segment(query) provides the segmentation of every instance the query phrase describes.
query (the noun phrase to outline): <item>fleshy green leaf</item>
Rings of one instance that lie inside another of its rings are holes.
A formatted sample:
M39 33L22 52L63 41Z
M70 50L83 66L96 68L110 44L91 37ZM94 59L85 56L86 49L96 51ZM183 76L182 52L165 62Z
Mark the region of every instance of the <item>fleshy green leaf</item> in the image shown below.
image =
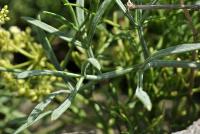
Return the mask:
M43 47L48 59L51 61L57 70L62 70L62 68L61 68L57 58L48 39L46 36L46 34L40 29L38 29L38 33L40 38L40 41Z
M60 71L44 70L27 70L29 71L17 72L16 71L16 75L18 79L23 79L28 77L37 76L52 75L62 77L73 77L78 78L82 76L79 74L70 73L65 71ZM1 72L1 67L0 70Z
M55 120L59 118L70 106L73 100L81 86L84 79L83 77L81 78L80 79L77 84L76 87L65 101L57 108L53 111L51 116L51 120Z
M49 95L42 101L37 105L35 107L30 114L27 120L27 124L30 124L35 121L35 120L42 112L45 108L46 107L47 107L56 96L62 93L66 93L69 91L64 90L60 90L55 92L54 92Z
M110 0L107 0L103 1L103 2L99 8L97 12L93 18L91 22L90 26L88 30L88 36L87 45L90 45L92 39L95 33L96 29L96 27L101 20L103 15L105 12L109 7L112 3L114 1Z
M126 7L124 5L121 0L115 0L118 5L125 14L127 11Z
M20 133L27 128L38 121L39 120L43 118L52 112L53 111L48 111L46 112L41 114L31 123L30 124L26 123L21 126L21 127L16 130L14 134L19 134Z
M134 19L130 13L129 13L127 9L124 5L121 0L115 0L115 1L120 8L123 12L128 18L133 25L137 25L134 20Z
M54 110L51 116L51 120L55 120L59 118L70 106L72 102L72 101L76 95L77 92L75 91L73 92L69 95L69 96L59 107Z
M182 53L196 50L200 49L200 43L193 43L191 44L184 44L175 46L160 50L154 54L149 58L149 59L153 60L151 59L155 59L165 56L169 56L169 55Z
M146 92L144 91L143 90L143 71L139 70L138 75L138 79L137 86L136 90L135 95L143 104L147 109L149 112L152 108L152 104L150 98Z
M72 38L68 37L65 36L65 33L64 33L53 27L39 20L29 17L23 17L21 18L27 21L27 22L47 32L58 36L60 38L68 42L71 42L72 40ZM76 40L74 43L75 44L79 46L81 46L81 42Z
M66 7L69 18L72 18L72 23L73 21L76 25L77 27L78 25L78 23L77 18L74 11L73 7L71 6L69 1L67 0L62 0L64 4Z
M43 11L42 13L51 17L52 17L52 18L57 20L63 24L68 25L75 29L76 30L78 30L76 26L72 23L69 21L64 17L55 13L47 11Z
M94 58L88 58L88 61L91 65L92 63L92 67L93 65L99 72L101 70L101 66L99 62L97 62L99 61Z
M86 74L88 73L86 73L88 68L90 64L88 62L84 62L81 67L81 74L84 76L88 75Z
M57 70L61 71L63 70L60 65L56 56L48 39L46 36L44 31L40 29L38 29L38 33L40 37L40 41L48 58L53 64ZM72 89L73 91L73 85L70 83L73 82L73 79L69 77L62 77L63 79L67 84L71 91Z
M54 75L53 71L49 70L27 70L29 71L24 71L20 73L17 73L16 75L18 79L23 79L29 77L43 75Z
M99 62L94 58L88 58L87 61L82 64L81 69L81 74L85 76L88 74L86 72L90 64L96 69L100 72L101 70L101 66Z
M79 26L84 22L85 18L84 14L84 10L78 7L76 7L77 18L79 25ZM76 3L80 5L82 7L84 7L84 0L77 0L77 2Z
M200 69L200 63L192 61L182 61L168 60L170 61L164 60L154 60L149 63L147 64L148 65L144 68L147 69L150 67L174 67L178 68L176 67L183 68L187 68Z
M145 91L144 92L142 88L138 86L136 90L135 95L144 105L147 109L149 112L152 108L152 104L150 98L146 92Z

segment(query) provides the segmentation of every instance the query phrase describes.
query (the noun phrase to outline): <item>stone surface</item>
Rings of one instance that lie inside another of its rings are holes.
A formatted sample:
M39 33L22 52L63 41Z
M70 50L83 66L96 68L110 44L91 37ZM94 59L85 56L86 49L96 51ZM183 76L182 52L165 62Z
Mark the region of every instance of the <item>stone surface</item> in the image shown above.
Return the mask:
M187 129L180 131L171 133L174 134L200 134L200 119L196 120L198 121L193 122L192 126L191 124Z

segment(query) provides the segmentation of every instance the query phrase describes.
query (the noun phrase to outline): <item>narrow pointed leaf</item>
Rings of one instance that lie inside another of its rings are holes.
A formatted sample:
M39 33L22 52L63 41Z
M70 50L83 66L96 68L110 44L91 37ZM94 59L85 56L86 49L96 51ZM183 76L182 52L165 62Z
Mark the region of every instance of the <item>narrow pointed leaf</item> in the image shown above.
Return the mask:
M115 0L117 4L121 9L125 14L127 11L126 7L124 5L121 0Z
M91 65L92 63L92 67L93 65L99 72L101 70L101 66L99 62L97 62L99 61L94 58L89 58L88 61Z
M73 100L81 86L82 83L84 79L83 77L81 78L80 79L77 84L76 87L66 100L56 109L52 112L51 119L51 120L55 120L59 118L70 106Z
M62 70L62 68L61 68L57 58L55 55L55 54L49 41L44 32L45 31L43 31L40 29L38 29L38 33L40 38L40 41L43 47L48 59L51 61L57 70Z
M27 21L27 22L47 32L58 36L60 38L68 42L71 42L72 40L72 38L70 37L65 36L65 33L64 33L53 27L39 20L29 17L23 17L21 18ZM81 42L76 40L74 43L75 44L79 46L81 46Z
M193 43L191 44L184 44L175 46L160 50L154 54L148 59L152 59L150 60L158 58L165 56L169 56L169 55L182 53L196 50L200 49L200 43Z
M137 25L134 20L134 19L130 13L129 14L128 10L124 5L121 0L115 0L115 1L120 8L123 12L128 18L133 25Z
M38 121L39 120L43 118L52 112L53 111L48 111L46 112L41 114L31 123L30 124L26 123L24 124L13 133L15 134L19 134L20 133L27 128Z
M78 78L82 76L79 74L72 73L64 71L60 71L44 70L27 70L29 71L17 72L16 75L18 79L23 79L28 77L37 76L51 75L55 76L64 77L73 77Z
M75 30L79 30L77 28L74 24L69 21L64 17L58 14L51 12L47 11L43 11L42 13L51 17L52 17L52 18L57 20L63 24L68 25L75 29Z
M90 64L88 62L84 62L81 67L81 74L84 76L88 75L87 74L87 70Z
M171 61L163 60L154 60L150 62L145 69L148 69L150 67L169 67L184 68L189 68L196 69L200 69L200 63L192 61L181 61L169 60Z
M91 41L95 33L96 29L96 27L101 20L103 15L105 12L109 7L112 3L114 1L110 0L107 0L103 1L103 2L99 8L97 12L91 22L88 32L88 38L87 45L91 46L90 45Z
M75 91L76 92L72 92L66 100L57 108L53 111L51 116L51 120L55 120L59 118L70 106L72 102L72 101L76 95L77 92Z
M71 3L67 0L62 0L62 1L66 7L68 15L69 15L69 18L72 18L72 23L73 21L76 25L77 26L78 26L78 22L73 8L70 4Z
M62 67L61 67L59 62L55 54L49 41L47 37L46 36L45 32L43 30L39 29L38 30L38 34L40 37L40 41L48 58L53 64L55 68L59 71L62 71L63 70ZM73 79L69 77L62 77L63 79L67 84L70 90L73 90L74 89L72 84L70 83L73 82Z
M60 90L55 92L54 92L49 95L42 101L37 105L35 107L30 114L27 120L27 124L30 124L35 121L35 120L43 111L52 101L56 96L62 93L67 93L67 91L65 90Z
M84 22L85 18L84 14L84 10L78 7L76 7L77 18L79 26ZM80 5L82 7L84 7L84 0L77 0L77 2L76 3Z
M29 71L24 71L16 74L17 78L19 79L23 79L29 77L43 75L54 75L53 71L49 70L27 70Z

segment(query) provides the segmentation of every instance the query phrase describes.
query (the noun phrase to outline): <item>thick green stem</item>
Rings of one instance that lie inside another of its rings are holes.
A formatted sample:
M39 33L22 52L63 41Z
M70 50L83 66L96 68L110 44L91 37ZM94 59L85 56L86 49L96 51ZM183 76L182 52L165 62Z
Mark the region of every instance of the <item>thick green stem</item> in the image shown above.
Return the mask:
M102 80L109 79L121 76L129 73L134 71L141 70L145 70L150 68L151 67L173 67L188 68L199 69L200 67L200 63L188 61L169 61L155 60L148 63L142 64L138 64L128 68L117 70L105 73L103 73L99 75L85 75L84 78L88 80ZM60 71L42 70L35 70L31 71L25 71L17 75L18 78L25 78L33 76L50 75L52 75L62 77L68 77L79 78L84 76L80 74L77 74L64 71ZM6 70L5 68L4 70Z

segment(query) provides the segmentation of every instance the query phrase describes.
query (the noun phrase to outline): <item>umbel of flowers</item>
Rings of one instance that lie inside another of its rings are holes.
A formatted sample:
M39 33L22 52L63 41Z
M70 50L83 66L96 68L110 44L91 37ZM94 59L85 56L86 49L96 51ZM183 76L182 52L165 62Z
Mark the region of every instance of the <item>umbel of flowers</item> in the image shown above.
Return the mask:
M27 27L25 31L20 30L19 28L15 26L11 26L8 30L4 29L5 28L0 27L0 70L1 68L14 69L29 69L27 70L36 69L54 69L54 68L48 61L44 54L44 52L41 45L35 42L32 36L31 35L31 29ZM53 83L59 80L55 77L50 76L42 77L32 78L24 80L17 80L12 73L6 72L0 72L0 90L4 90L11 91L14 95L19 96L23 96L35 101L42 99L42 97L47 95L48 94L53 90L54 90ZM9 13L7 4L1 9L0 14L0 25L5 23L5 22L9 20L8 13ZM20 55L26 59L25 61L21 60L21 62L16 64L14 58L18 58L17 57L16 55Z
M8 17L9 9L8 11L8 6L6 5L1 9L0 14L0 24L3 24L11 18Z
M0 44L0 68L17 69L29 69L27 70L36 69L54 69L54 68L48 61L40 44L36 43L31 35L31 30L32 29L28 28L24 31L20 30L19 28L15 26L11 26L9 30L3 29L5 28L0 27L0 39L1 37ZM58 78L51 76L32 78L31 78L24 80L17 80L12 73L6 72L0 72L0 90L8 90L15 94L17 95L15 96L23 96L29 98L33 101L36 101L42 99L42 97L47 95L53 90L54 90L53 84L55 81L59 81ZM15 63L14 59L18 58L17 55L20 55L26 59L25 61L21 61L20 63Z

